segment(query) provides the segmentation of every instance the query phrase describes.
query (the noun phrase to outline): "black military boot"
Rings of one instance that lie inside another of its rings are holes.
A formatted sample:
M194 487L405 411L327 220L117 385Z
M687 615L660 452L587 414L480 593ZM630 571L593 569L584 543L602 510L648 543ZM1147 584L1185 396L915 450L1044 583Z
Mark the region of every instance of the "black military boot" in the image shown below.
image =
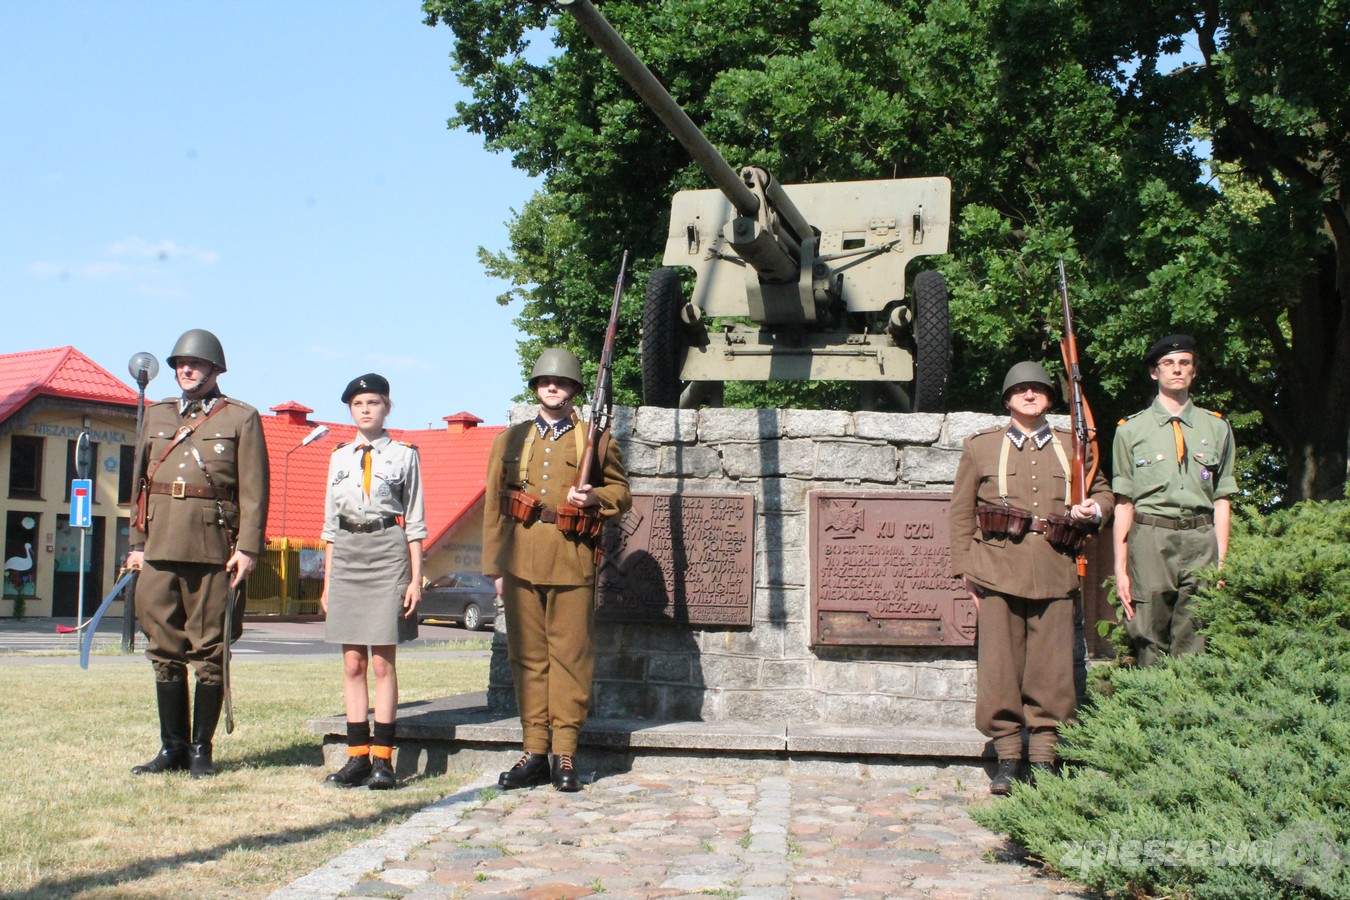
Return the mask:
M147 763L133 767L131 771L132 775L156 774L168 771L180 771L189 769L188 735L189 731L188 686L186 680L172 681L156 681L156 695L161 731L161 748L157 755Z
M998 769L990 784L990 793L996 795L1007 795L1011 793L1014 783L1019 779L1021 767L1021 759L999 759Z
M224 687L220 684L207 684L197 681L192 730L192 740L189 750L191 778L211 777L216 774L212 757L213 747L212 742L222 708L224 696Z
M499 786L505 790L537 786L549 783L550 779L549 759L547 754L526 752L508 771L499 774Z
M371 766L371 773L366 783L369 790L389 790L397 788L397 782L393 768L391 758L372 755L370 762Z

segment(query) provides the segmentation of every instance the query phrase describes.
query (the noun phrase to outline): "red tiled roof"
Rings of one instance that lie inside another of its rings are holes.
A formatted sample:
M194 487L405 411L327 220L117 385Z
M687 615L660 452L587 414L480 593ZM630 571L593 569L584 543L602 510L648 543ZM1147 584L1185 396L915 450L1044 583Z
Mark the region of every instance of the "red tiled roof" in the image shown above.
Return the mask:
M4 421L36 397L49 396L116 404L135 407L138 397L137 392L74 348L66 346L49 349L0 354L0 422Z
M295 414L305 408L291 401L271 408L275 415L262 417L271 468L271 494L266 534L269 539L284 537L317 541L321 531L329 456L336 445L354 439L357 429L353 424L317 423ZM418 446L422 468L426 522L429 533L425 546L429 551L483 495L488 455L492 441L505 427L469 427L462 431L390 429L392 437ZM318 424L328 424L329 434L305 447L298 445Z

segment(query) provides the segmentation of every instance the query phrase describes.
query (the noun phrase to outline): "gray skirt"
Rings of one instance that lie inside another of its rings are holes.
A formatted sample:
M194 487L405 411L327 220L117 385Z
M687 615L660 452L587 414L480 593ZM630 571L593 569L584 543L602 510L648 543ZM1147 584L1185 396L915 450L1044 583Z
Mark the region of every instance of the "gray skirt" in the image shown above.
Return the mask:
M417 637L416 619L402 619L404 594L411 580L409 549L404 529L398 526L367 534L339 531L333 545L326 620L326 643L380 646L406 642Z

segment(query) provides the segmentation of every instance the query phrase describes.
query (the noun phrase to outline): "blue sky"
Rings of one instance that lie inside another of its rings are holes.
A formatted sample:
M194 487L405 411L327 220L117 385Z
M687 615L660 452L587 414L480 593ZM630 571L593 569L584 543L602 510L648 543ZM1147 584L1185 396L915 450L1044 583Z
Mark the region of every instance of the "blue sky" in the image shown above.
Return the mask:
M312 408L320 421L351 421L338 396L350 378L374 370L392 381L394 427L442 427L441 417L465 410L498 425L520 384L513 320L519 309L494 302L506 285L485 276L475 250L506 247L506 221L534 190L533 182L467 132L448 130L445 122L464 93L450 70L451 31L424 26L417 1L294 0L209 2L194 0L2 0L0 18L0 353L71 344L126 380L126 361L139 350L164 358L183 329L204 326L222 338L230 368L220 381L225 392L263 409L292 399ZM147 391L154 399L176 393L166 366Z

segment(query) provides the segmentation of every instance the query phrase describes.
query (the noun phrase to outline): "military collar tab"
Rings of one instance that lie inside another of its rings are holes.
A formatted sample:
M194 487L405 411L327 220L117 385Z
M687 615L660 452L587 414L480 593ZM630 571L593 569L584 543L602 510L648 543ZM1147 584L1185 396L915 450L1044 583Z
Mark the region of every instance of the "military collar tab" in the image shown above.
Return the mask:
M1042 449L1053 437L1051 426L1047 423L1032 434L1024 433L1014 425L1010 424L1005 432L1009 440L1021 451L1028 440L1032 441L1036 449Z

